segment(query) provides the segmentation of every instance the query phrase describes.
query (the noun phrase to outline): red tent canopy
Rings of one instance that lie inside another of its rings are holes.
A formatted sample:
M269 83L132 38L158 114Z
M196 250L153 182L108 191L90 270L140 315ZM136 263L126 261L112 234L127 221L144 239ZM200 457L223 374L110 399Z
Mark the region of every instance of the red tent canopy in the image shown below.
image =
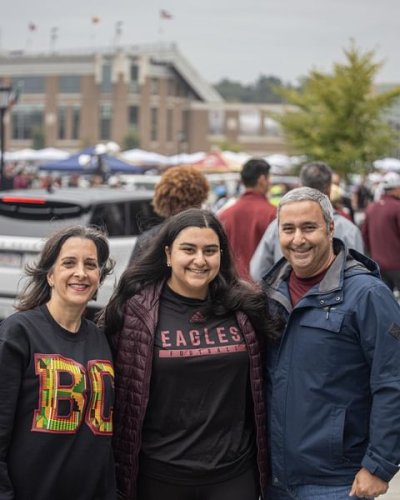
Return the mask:
M229 172L230 168L229 163L224 159L223 155L219 152L211 152L206 156L202 159L192 164L195 167L197 167L203 171L208 172Z

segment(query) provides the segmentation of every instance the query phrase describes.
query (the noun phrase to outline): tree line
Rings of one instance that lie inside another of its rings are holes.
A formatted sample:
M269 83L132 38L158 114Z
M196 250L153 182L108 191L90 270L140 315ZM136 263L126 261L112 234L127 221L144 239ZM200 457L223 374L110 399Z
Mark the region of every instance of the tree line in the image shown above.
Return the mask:
M214 85L215 88L227 102L260 103L272 103L276 104L285 102L286 98L280 94L280 89L292 89L297 88L290 84L286 84L279 78L275 76L266 76L261 74L255 82L248 84L244 84L238 81L234 81L227 78L224 78Z

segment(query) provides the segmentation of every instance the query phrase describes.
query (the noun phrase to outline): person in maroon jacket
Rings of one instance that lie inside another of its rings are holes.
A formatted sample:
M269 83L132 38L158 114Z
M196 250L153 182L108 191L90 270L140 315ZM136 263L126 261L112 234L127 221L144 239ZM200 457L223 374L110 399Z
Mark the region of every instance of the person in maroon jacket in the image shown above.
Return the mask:
M241 179L245 188L244 192L238 200L232 205L218 213L218 217L222 221L235 257L238 271L240 276L244 279L250 279L249 269L250 261L265 231L270 223L276 216L276 207L271 204L267 198L267 193L269 189L269 176L270 166L265 160L258 158L254 158L247 161L243 166L241 173Z
M115 433L113 438L119 498L127 500L179 500L199 498L206 500L258 500L260 491L264 491L267 472L261 352L258 337L272 331L273 325L267 314L266 299L255 285L240 280L235 271L226 235L220 222L210 211L199 209L189 209L169 218L132 266L125 271L101 319L113 349L115 368Z
M384 177L382 185L383 193L379 200L369 205L365 212L365 219L361 229L366 248L373 260L377 262L379 266L383 281L387 284L392 291L396 289L400 292L400 174L392 172L388 174Z

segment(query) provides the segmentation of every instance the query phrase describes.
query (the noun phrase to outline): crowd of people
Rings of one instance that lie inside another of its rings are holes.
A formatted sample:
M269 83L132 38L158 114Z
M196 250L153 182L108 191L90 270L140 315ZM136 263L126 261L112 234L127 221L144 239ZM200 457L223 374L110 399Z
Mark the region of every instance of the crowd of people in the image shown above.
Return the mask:
M287 191L276 205L269 203L270 167L264 160L253 158L242 167L241 178L244 188L237 200L216 213L204 207L210 188L205 176L191 167L175 167L163 173L152 203L158 216L144 233L107 306L94 322L85 318L85 309L113 267L107 237L100 229L68 226L49 236L36 262L27 266L27 281L14 313L0 324L0 500L337 500L374 498L386 492L400 462L400 307L394 293L399 290L400 262L400 175L385 177L380 198L374 201L360 191L359 203L365 213L361 227L352 221L343 200L331 202L335 173L324 162L312 162L301 167L299 187Z

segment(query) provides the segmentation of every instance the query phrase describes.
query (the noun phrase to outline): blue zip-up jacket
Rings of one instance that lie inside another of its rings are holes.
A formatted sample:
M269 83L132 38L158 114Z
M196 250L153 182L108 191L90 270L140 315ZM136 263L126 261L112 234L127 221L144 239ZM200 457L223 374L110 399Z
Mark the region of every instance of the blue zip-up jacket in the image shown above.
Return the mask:
M388 482L398 470L400 459L400 308L393 295L380 279L377 265L370 259L354 250L347 251L341 240L334 240L336 258L320 283L316 285L292 308L287 281L291 268L286 259L281 259L263 279L263 285L271 301L271 311L280 314L286 324L279 345L273 346L267 351L266 368L267 416L271 464L272 480L288 486L304 484L335 485L351 485L357 472L363 467Z

